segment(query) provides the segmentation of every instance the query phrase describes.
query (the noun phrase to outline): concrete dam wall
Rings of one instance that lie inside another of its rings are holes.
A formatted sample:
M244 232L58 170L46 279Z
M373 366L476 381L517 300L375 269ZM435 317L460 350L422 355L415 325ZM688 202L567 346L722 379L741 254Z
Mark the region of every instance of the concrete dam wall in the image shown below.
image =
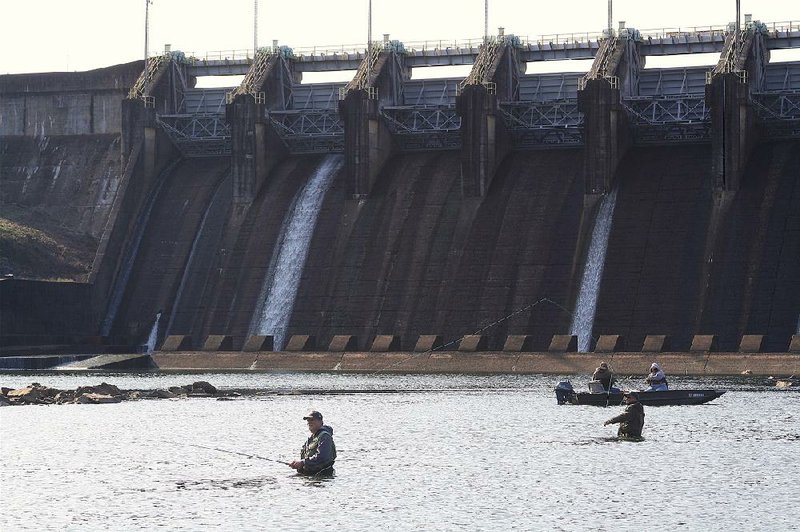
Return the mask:
M546 350L553 335L567 333L575 306L595 209L584 198L575 150L514 152L506 158L484 199L461 197L458 157L453 151L399 155L390 159L367 200L349 197L344 174L339 174L322 206L287 332L315 336L319 347L327 346L334 335L355 335L360 349L368 349L376 335L400 335L402 348L412 349L419 335L438 334L451 341L476 332L489 336L488 349L501 350L507 334L531 335L534 349ZM620 334L630 350L639 350L648 334L667 334L674 350L688 350L695 334L716 334L719 349L736 350L742 334L766 334L765 349L785 351L797 324L800 257L798 230L798 176L797 143L786 142L760 145L740 191L724 196L714 192L707 178L708 146L634 148L624 160L618 179L618 197L598 300L593 335ZM321 159L297 157L278 165L238 227L232 226L231 209L220 206L208 222L200 247L169 333L190 335L197 341L211 334L232 335L240 346L247 336L288 207ZM149 323L157 310L175 304L162 294L174 293L180 272L161 256L136 284L136 300L149 303L138 319ZM149 238L176 253L169 226ZM192 230L188 228L176 265L185 264ZM170 272L170 290L149 285ZM185 202L186 191L176 184L173 193L185 199L164 202ZM532 304L536 305L487 329L480 330ZM199 213L188 225L197 230ZM165 216L175 211L164 203Z
M798 190L800 183L800 161L797 156L798 142L766 143L757 147L745 174L742 186L737 192L714 192L708 177L708 145L634 149L623 162L618 178L619 194L598 305L594 334L623 334L630 348L637 351L647 334L669 334L673 350L688 350L694 334L716 334L717 349L737 350L742 334L766 334L764 349L785 351L789 337L796 333L800 295L797 284L800 279L800 217Z
M459 157L455 151L396 155L385 165L368 199L349 196L345 173L339 172L322 206L290 320L288 334L311 334L325 347L334 335L356 335L360 349L368 349L377 334L399 335L403 349L411 349L419 334L439 334L447 341L479 331L489 337L488 349L501 349L507 334L531 334L535 349L546 350L553 335L569 332L597 204L585 199L577 150L557 149L547 151L513 152L505 158L485 198L464 198L460 192ZM621 334L630 350L639 350L646 334L668 334L675 350L687 350L694 334L716 334L720 348L735 350L742 334L767 334L766 347L781 352L796 329L800 272L800 178L797 142L760 144L738 192L715 193L707 178L708 146L633 148L624 160L617 178L618 194L592 335ZM210 334L233 335L239 348L247 337L285 218L295 196L321 162L321 156L291 157L274 168L248 209L231 202L230 162L228 158L184 160L165 173L113 327L113 334L141 342L146 339L158 310L163 312L159 339L170 333L191 335L197 344ZM530 308L481 332L482 328L534 303ZM102 167L108 160L87 158L86 168ZM88 137L72 140L91 147L98 140ZM63 215L78 225L86 217Z
M203 250L192 263L196 265L189 274L183 296L175 307L174 321L168 333L190 335L197 341L211 334L234 335L236 347L241 348L259 304L258 300L270 271L270 265L281 235L284 220L298 192L321 161L321 157L305 157L286 160L275 168L250 206L245 211L230 202L231 189L227 187L219 192L229 197L208 218L207 225L218 229L203 234L198 244ZM156 309L150 308L151 316Z
M483 332L489 336L489 349L501 349L507 334L532 334L535 348L546 350L553 334L567 333L586 255L593 210L585 211L577 155L569 150L513 153L505 160L485 199L463 199L458 193L458 165L454 154L405 155L391 160L369 199L358 202L333 191L324 209L292 317L290 334L315 334L323 346L335 334L355 334L366 349L376 334L402 335L404 348L411 349L419 334L438 334L456 340L546 297L546 301ZM799 165L796 142L761 145L747 171L743 189L723 197L713 192L707 174L709 150L707 145L632 149L618 177L619 193L598 301L593 335L620 334L631 350L639 350L647 334L665 334L673 340L672 349L688 351L694 334L716 334L720 349L736 350L743 334L766 334L765 349L783 351L796 330L800 300Z
M292 318L290 333L316 335L323 346L333 334L356 334L362 347L369 347L376 334L400 335L402 347L411 349L420 334L439 334L449 341L471 333L543 297L564 303L569 297L583 200L577 159L573 150L555 150L548 152L513 153L503 164L485 199L461 197L458 154L445 152L398 156L388 162L367 200L347 199L341 186L331 194L322 214ZM490 330L493 347L500 348L507 332L532 334L542 343L548 342L554 330L565 330L571 317L555 305L544 303Z
M574 151L556 150L551 152L519 153L508 158L485 201L461 198L457 153L437 152L399 156L391 160L369 199L350 198L343 172L338 174L321 210L289 323L288 334L312 334L324 346L337 334L355 334L365 346L378 334L401 335L405 343L413 343L420 334L444 334L454 340L544 296L559 303L569 300L583 200ZM228 200L209 212L202 235L197 235L202 212L209 206L211 189L225 163L206 164L202 175L182 164L170 176L151 217L119 320L119 332L144 337L157 311L175 309L167 332L200 339L210 334L232 335L240 346L248 334L289 207L301 187L320 163L319 157L287 159L274 170L240 222ZM545 344L555 331L564 331L571 316L556 305L546 302L490 331L494 342L502 343L505 332L542 331L536 338ZM197 247L178 304L175 298L194 238ZM201 199L187 184L205 189ZM219 189L219 194L231 194L228 187ZM191 217L183 213L194 203Z
M785 348L787 335L800 333L800 150L800 142L763 144L756 148L747 170L742 188L731 198L721 198L719 207L712 208L712 215L721 217L707 271L707 286L698 320L700 332L713 331L719 335L720 349L733 348L742 334L766 334L765 349L777 351Z
M174 301L182 296L186 282L181 283L187 268L189 276L206 274L213 257L204 242L198 251L195 241L200 236L219 233L218 225L224 218L225 209L214 210L209 221L207 212L215 205L225 204L224 195L230 196L230 162L226 158L208 160L192 159L179 162L163 172L155 186L153 205L146 218L143 236L133 253L127 260L133 261L131 272L124 287L124 296L119 307L111 318L111 333L137 341L147 337L157 312L161 311L167 320L171 317ZM189 293L198 290L193 282L188 288ZM222 187L227 177L228 187Z

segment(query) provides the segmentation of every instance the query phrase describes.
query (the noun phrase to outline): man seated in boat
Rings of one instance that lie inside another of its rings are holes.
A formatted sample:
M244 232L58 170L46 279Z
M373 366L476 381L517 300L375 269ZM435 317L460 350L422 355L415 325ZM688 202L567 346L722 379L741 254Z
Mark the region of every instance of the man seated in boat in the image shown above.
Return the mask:
M598 381L602 384L604 391L610 391L615 381L611 372L606 362L602 362L595 370L592 376L592 381Z
M668 386L665 374L658 364L654 362L650 368L650 372L645 380L649 387L645 392L662 391L668 391Z
M323 424L323 415L317 411L312 411L303 418L307 423L311 435L302 447L300 460L293 461L288 465L299 472L298 473L307 475L326 474L332 472L336 456L336 448L332 437L333 431L332 427Z
M635 393L626 392L624 398L627 405L623 413L604 422L604 426L619 423L618 437L628 439L641 439L645 416L643 407Z

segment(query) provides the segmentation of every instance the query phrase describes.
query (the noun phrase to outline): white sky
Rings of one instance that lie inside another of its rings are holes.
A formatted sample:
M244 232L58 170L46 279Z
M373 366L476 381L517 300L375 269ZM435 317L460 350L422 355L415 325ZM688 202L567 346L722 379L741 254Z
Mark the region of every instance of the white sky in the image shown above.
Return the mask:
M0 74L11 73L87 70L140 59L144 54L144 26L145 0L0 0ZM153 0L150 10L150 52L163 51L165 43L171 43L173 49L196 53L221 50L252 49L254 0ZM270 45L273 39L294 48L363 43L367 40L367 0L259 0L258 46ZM442 40L481 38L484 26L484 0L373 0L373 40L380 40L384 32L401 41ZM533 0L489 0L489 33L495 34L498 26L504 26L506 33L527 36L601 31L607 24L608 0L537 1ZM630 28L647 29L723 25L735 19L735 0L671 0L665 1L613 0L614 28L623 19ZM766 22L795 21L800 25L800 0L741 0L741 13L752 13L754 18Z

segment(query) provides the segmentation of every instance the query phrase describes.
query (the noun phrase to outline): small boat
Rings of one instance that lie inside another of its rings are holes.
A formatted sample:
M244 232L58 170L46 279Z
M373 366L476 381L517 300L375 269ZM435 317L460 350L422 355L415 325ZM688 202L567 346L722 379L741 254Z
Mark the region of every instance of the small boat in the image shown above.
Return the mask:
M696 405L709 402L725 394L725 390L703 389L683 389L679 390L659 391L648 392L644 391L634 391L640 402L645 406ZM616 406L623 405L624 391L614 388L610 391L599 390L595 387L591 392L576 392L569 381L561 381L555 388L558 405L567 404L602 406Z

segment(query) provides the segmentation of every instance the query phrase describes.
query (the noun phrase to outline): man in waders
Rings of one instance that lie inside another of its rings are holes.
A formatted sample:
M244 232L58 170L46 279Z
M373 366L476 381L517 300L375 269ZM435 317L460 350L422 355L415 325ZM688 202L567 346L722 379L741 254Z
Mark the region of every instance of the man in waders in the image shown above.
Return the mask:
M604 422L604 426L611 424L619 423L618 437L626 439L632 439L637 440L642 438L642 431L645 416L643 407L635 393L627 392L624 397L627 406L623 413Z
M310 411L303 419L307 421L308 428L312 435L308 439L303 446L301 452L301 460L293 461L288 465L302 474L313 475L321 473L325 474L333 471L333 467L336 457L336 449L332 437L333 429L329 426L323 424L323 415L317 411Z

